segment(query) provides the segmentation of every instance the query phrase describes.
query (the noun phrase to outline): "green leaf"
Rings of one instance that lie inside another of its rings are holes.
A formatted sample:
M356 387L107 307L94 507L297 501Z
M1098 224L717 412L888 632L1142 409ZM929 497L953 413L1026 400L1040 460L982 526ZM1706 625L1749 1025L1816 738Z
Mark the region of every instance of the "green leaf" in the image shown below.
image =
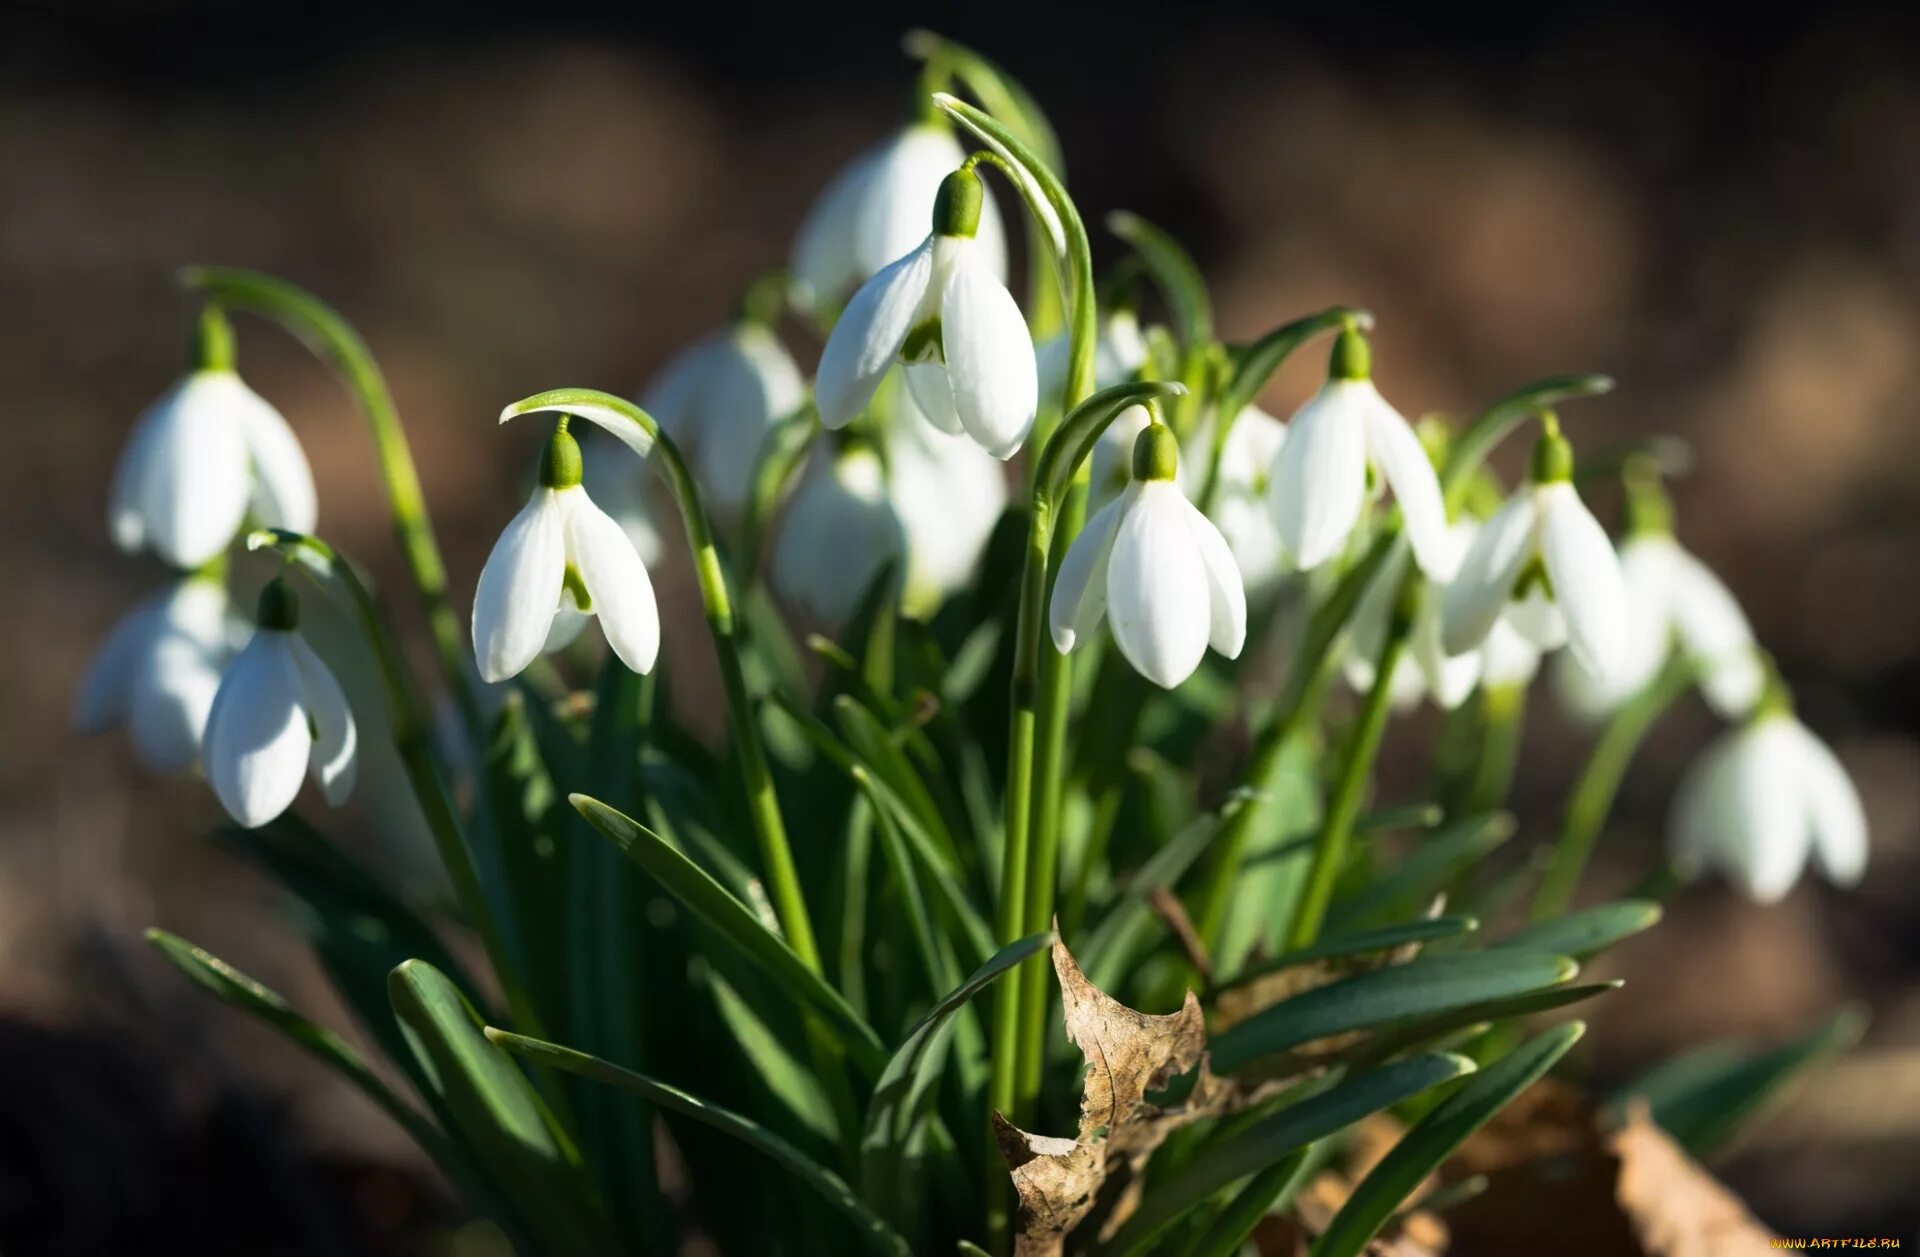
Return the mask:
M862 1179L867 1198L877 1204L884 1202L891 1190L893 1168L904 1158L913 1129L925 1111L925 1103L935 1081L931 1065L939 1056L930 1050L954 1017L971 999L1026 959L1053 942L1050 932L1025 937L1000 950L956 988L933 1006L907 1035L882 1072L870 1102L862 1142Z
M1241 1252L1252 1232L1268 1214L1283 1206L1306 1179L1312 1166L1313 1147L1308 1147L1295 1152L1248 1179L1216 1214L1205 1230L1186 1253L1186 1257L1233 1257Z
M1215 1069L1226 1072L1252 1061L1332 1035L1438 1013L1566 982L1578 972L1578 965L1566 957L1515 951L1499 951L1426 957L1342 979L1274 1004L1216 1036L1210 1046Z
M994 117L1004 119L1026 146L1032 148L1041 159L1064 179L1064 159L1054 129L1030 92L1003 68L968 47L930 31L916 28L903 37L903 48L911 57L928 62L937 61L954 74Z
M1513 948L1560 953L1579 959L1585 959L1624 939L1651 927L1661 919L1664 911L1659 903L1648 900L1626 900L1599 905L1525 927L1494 945L1500 948Z
M1429 1050L1442 1044L1457 1031L1545 1013L1613 992L1625 984L1620 979L1597 982L1565 985L1494 999L1414 1020L1388 1030L1360 1046L1345 1063L1355 1067L1366 1066L1410 1050ZM1506 1042L1518 1041L1520 1027L1516 1024L1514 1037Z
M1431 1054L1410 1058L1352 1079L1290 1105L1222 1139L1203 1146L1193 1157L1151 1186L1139 1207L1102 1250L1115 1257L1141 1250L1165 1229L1239 1180L1259 1172L1313 1141L1335 1135L1363 1118L1425 1090L1473 1072L1476 1064L1467 1057L1451 1054Z
M836 990L803 963L785 942L770 931L753 910L730 894L713 877L649 829L621 813L585 795L572 794L568 800L592 824L694 914L704 920L744 956L768 973L778 987L820 1014L851 1056L870 1076L885 1067L886 1051L874 1031L857 1015Z
M1480 860L1511 837L1516 829L1512 815L1497 811L1464 819L1420 840L1401 864L1383 875L1371 879L1361 892L1336 901L1329 913L1328 928L1346 930L1362 927L1397 909L1403 914L1446 886L1460 870Z
M1133 873L1121 894L1078 947L1088 979L1103 990L1111 989L1133 959L1144 935L1153 927L1153 916L1146 902L1154 889L1174 886L1209 844L1220 827L1222 817L1210 814L1196 818L1182 829Z
M830 1147L836 1138L836 1121L832 1107L816 1078L793 1054L750 1003L711 966L706 966L698 981L707 986L726 1026L748 1061L754 1075L800 1127Z
M659 1108L675 1112L735 1138L775 1160L850 1219L876 1249L895 1254L909 1253L905 1241L865 1204L839 1176L815 1162L784 1139L740 1115L711 1104L670 1085L573 1049L490 1027L484 1032L490 1043L522 1057L639 1094Z
M420 1065L450 1116L454 1135L488 1168L489 1176L547 1252L583 1255L613 1250L599 1203L586 1188L577 1150L522 1071L481 1033L484 1024L469 1002L445 975L423 961L406 961L389 976L389 992L395 1014Z
M1203 275L1191 255L1173 236L1129 211L1117 211L1107 215L1107 228L1133 248L1165 298L1182 345L1190 351L1213 339L1212 309Z
M1542 1076L1571 1048L1585 1030L1581 1023L1574 1022L1551 1029L1473 1075L1411 1128L1357 1186L1310 1251L1310 1257L1356 1257L1426 1176L1436 1170L1460 1144Z
M1632 1099L1647 1101L1655 1121L1694 1157L1705 1157L1724 1145L1804 1070L1857 1044L1869 1021L1864 1007L1850 1005L1803 1037L1775 1048L1756 1051L1742 1041L1725 1042L1700 1048L1669 1060L1615 1094L1605 1107L1617 1116Z
M1479 928L1478 919L1469 916L1451 915L1417 920L1339 936L1325 937L1308 947L1276 956L1249 968L1218 987L1219 991L1231 990L1278 971L1319 960L1355 956L1471 933ZM1533 948L1549 951L1553 948Z

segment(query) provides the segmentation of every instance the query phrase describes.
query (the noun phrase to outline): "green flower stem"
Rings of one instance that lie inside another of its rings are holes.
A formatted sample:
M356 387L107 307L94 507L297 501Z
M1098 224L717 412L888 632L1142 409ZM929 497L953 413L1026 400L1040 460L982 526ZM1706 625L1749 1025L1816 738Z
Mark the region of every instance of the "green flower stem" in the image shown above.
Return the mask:
M650 415L626 399L595 390L573 388L548 391L511 405L502 418L542 411L611 411L634 424L654 443L651 460L657 463L679 508L716 654L726 699L729 726L772 903L788 944L811 970L822 972L817 945L742 668L729 589L711 527L694 480L679 451Z
M1391 710L1391 682L1394 671L1404 656L1421 587L1417 574L1409 572L1404 580L1395 617L1376 664L1374 681L1352 734L1335 793L1314 846L1306 880L1292 919L1284 951L1305 949L1317 940L1337 879L1345 862L1354 826L1357 821Z
M398 753L461 908L477 932L516 1023L536 1027L542 1024L485 896L448 787L431 752L429 717L414 689L396 645L381 616L375 598L355 567L321 538L275 528L254 533L248 539L249 549L270 548L345 589L359 628L375 660L387 702L388 718Z
M1365 588L1387 558L1397 539L1397 531L1384 531L1342 577L1330 595L1314 611L1291 668L1288 683L1252 753L1245 780L1253 792L1223 822L1213 844L1214 859L1200 893L1195 926L1210 949L1219 943L1248 840L1267 810L1262 788L1273 776L1290 737L1313 704L1335 662L1334 645Z
M749 587L757 583L763 566L761 551L767 526L792 480L803 465L819 427L816 408L810 402L790 416L779 421L766 435L759 448L748 500L739 524L735 559L740 580Z
M1629 765L1651 728L1694 682L1694 668L1676 653L1651 683L1610 717L1567 801L1560 834L1531 910L1530 921L1539 922L1557 917L1571 909L1580 881Z
M1481 689L1480 699L1482 720L1479 755L1466 781L1457 806L1449 814L1455 817L1476 816L1495 810L1504 804L1510 791L1521 746L1528 688L1525 684L1510 683Z
M275 320L339 372L371 428L395 533L413 584L423 604L447 689L473 742L483 742L485 726L468 666L469 653L464 628L448 601L446 573L409 446L387 383L364 341L336 311L304 291L275 277L240 269L197 267L183 271L183 282L230 309L242 309Z

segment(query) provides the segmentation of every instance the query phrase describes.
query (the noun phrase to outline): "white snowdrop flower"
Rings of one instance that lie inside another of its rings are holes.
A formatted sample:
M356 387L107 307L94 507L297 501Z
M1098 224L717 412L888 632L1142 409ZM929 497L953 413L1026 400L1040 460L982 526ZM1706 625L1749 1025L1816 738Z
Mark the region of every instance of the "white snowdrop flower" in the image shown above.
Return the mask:
M174 567L197 568L224 552L250 513L258 525L311 533L316 524L316 495L310 467L294 434L276 409L247 386L235 372L232 333L220 312L208 309L198 325L190 371L141 415L120 455L110 491L109 526L114 542L127 553L149 548Z
M1122 307L1112 311L1101 324L1095 337L1093 383L1097 391L1133 380L1149 359L1149 347L1135 311ZM1056 406L1062 401L1070 362L1071 337L1062 331L1041 344L1035 352L1040 395Z
M1627 592L1619 561L1604 530L1581 500L1571 481L1573 458L1570 446L1551 422L1534 449L1529 479L1477 533L1447 591L1442 606L1442 645L1452 655L1476 649L1511 605L1513 626L1543 649L1551 649L1560 632L1583 666L1596 675L1612 678L1625 668ZM1545 614L1542 603L1524 601L1536 591L1549 595L1557 615Z
M1690 769L1675 798L1669 826L1670 851L1677 866L1688 872L1716 868L1750 898L1765 904L1779 900L1795 885L1809 857L1829 880L1841 886L1855 885L1863 874L1868 855L1867 823L1858 791L1835 754L1794 716L1783 697L1768 695L1745 724L1727 733Z
M258 828L278 817L295 801L303 777L311 774L331 806L340 806L352 791L357 771L357 731L341 684L298 631L298 600L282 579L274 579L261 594L256 633L224 673L208 714L202 758L206 774L225 810L243 827Z
M1479 651L1482 683L1489 688L1526 687L1537 675L1542 655L1540 647L1514 628L1508 617L1503 615L1496 622Z
M1272 470L1288 435L1286 423L1251 404L1242 410L1229 429L1221 454L1217 485L1208 513L1226 539L1240 569L1246 589L1253 592L1273 586L1291 567L1269 502ZM1217 418L1210 410L1191 434L1181 466L1181 486L1193 499L1202 493Z
M1481 650L1449 656L1442 645L1440 604L1445 588L1477 531L1473 522L1464 520L1449 526L1441 573L1428 579L1429 591L1420 601L1409 631L1407 646L1389 683L1390 701L1396 709L1406 710L1428 696L1443 710L1452 710L1466 700L1480 682L1484 664ZM1377 672L1377 662L1392 623L1397 595L1411 567L1411 555L1405 547L1395 547L1368 586L1350 617L1346 650L1341 667L1349 686L1363 694L1372 688Z
M1036 366L1030 334L1016 301L986 263L976 235L983 193L978 176L964 168L950 173L935 204L933 233L861 286L830 334L816 374L815 395L822 423L829 429L840 429L866 410L893 362L902 362L913 397L927 418L944 431L964 434L1002 460L1017 452L1034 422L1037 404Z
M1671 509L1656 480L1630 472L1628 480L1628 536L1619 553L1627 595L1626 631L1620 666L1612 678L1598 678L1569 654L1556 673L1561 695L1575 712L1592 719L1617 709L1653 681L1676 646L1695 668L1703 695L1724 718L1738 719L1753 707L1765 684L1765 672L1749 622L1725 584L1704 564L1676 541L1671 530Z
M854 160L822 190L800 228L790 260L794 304L805 310L834 304L921 241L942 180L965 160L965 152L944 123L930 122L908 126ZM980 262L995 277L1005 276L1006 256L1004 229L991 197L982 206L978 238Z
M1091 518L1069 548L1057 576L1050 606L1050 629L1057 648L1064 654L1107 617L1122 655L1145 677L1164 688L1174 688L1194 672L1209 645L1230 659L1239 656L1246 634L1246 598L1235 559L1217 528L1189 502L1177 484L1178 448L1170 428L1155 423L1137 436L1133 461L1134 483Z
M1280 537L1301 570L1312 570L1341 552L1359 520L1369 491L1369 469L1377 471L1396 497L1417 564L1430 575L1444 563L1446 516L1437 475L1413 427L1379 394L1370 377L1370 351L1363 335L1351 327L1340 335L1332 354L1327 382L1319 392L1296 412L1274 466L1270 497Z
M245 628L233 614L224 584L209 576L191 576L142 602L120 620L90 665L76 702L73 722L77 732L93 735L124 724L140 762L156 773L178 773L190 768L199 758L208 715L226 663L245 638Z
M852 443L828 457L817 456L789 505L772 556L772 579L775 590L826 623L839 624L852 614L886 563L899 559L905 543L900 519L888 495L885 469L875 452L863 444Z
M599 432L583 434L579 441L582 455L582 487L593 502L619 525L644 565L651 569L664 558L664 543L646 491L646 469L624 456L613 439Z
M888 497L904 531L907 559L902 605L907 614L925 619L948 597L962 590L972 581L982 554L1007 504L1008 490L1003 465L966 438L938 431L928 422L904 391L888 432Z
M562 422L555 430L541 461L540 482L527 506L507 525L480 573L471 621L476 657L482 678L491 684L517 675L541 653L571 640L588 616L596 617L611 649L632 672L649 673L657 659L661 628L654 592L644 563L622 525L596 505L582 484L581 450Z
M744 318L683 350L663 368L642 396L642 405L682 449L705 492L704 501L718 519L735 518L748 500L759 454L770 429L805 403L807 386L799 367L768 325L757 318Z

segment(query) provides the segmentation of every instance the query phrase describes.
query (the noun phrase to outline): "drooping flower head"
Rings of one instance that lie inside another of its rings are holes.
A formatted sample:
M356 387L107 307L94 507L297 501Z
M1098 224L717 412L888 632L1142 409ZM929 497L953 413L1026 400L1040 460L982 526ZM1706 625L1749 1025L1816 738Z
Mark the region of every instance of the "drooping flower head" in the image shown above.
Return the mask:
M1408 422L1380 394L1371 379L1371 353L1362 332L1351 327L1341 333L1332 352L1327 383L1294 415L1274 466L1270 497L1281 540L1301 570L1312 570L1341 552L1358 523L1369 493L1370 472L1377 472L1398 502L1416 562L1430 576L1445 565L1446 516L1438 480L1424 447Z
M1582 501L1572 483L1573 452L1550 415L1534 450L1528 479L1477 533L1446 593L1442 608L1442 647L1451 655L1479 648L1503 615L1542 650L1553 649L1563 640L1587 670L1610 679L1624 668L1627 594L1618 559L1605 532Z
M776 590L828 624L841 624L852 614L885 565L901 558L905 543L901 521L888 495L887 472L874 448L856 438L835 449L820 448L787 509L772 556L772 580Z
M1195 671L1209 645L1228 658L1237 657L1246 639L1246 599L1238 567L1220 531L1188 501L1178 484L1178 441L1164 424L1152 423L1135 438L1132 484L1094 515L1069 547L1056 579L1050 607L1050 629L1057 648L1065 653L1106 619L1123 656L1146 678L1167 689L1178 685Z
M1231 424L1220 452L1217 484L1207 512L1229 544L1249 593L1273 585L1291 566L1269 500L1272 489L1272 473L1289 432L1285 423L1256 406L1248 404ZM1208 410L1189 438L1181 467L1181 485L1191 498L1198 500L1204 489L1218 415Z
M337 679L299 632L299 601L283 579L275 578L261 593L255 634L224 673L207 718L203 756L206 774L225 810L243 827L258 828L278 817L294 802L304 776L311 775L330 804L337 807L351 794L356 774L357 731L349 705Z
M984 190L976 173L964 167L948 175L934 204L933 232L859 288L830 335L819 363L814 392L822 424L831 430L844 427L867 409L887 372L899 361L915 400L928 419L945 432L964 433L997 458L1006 459L1018 451L1035 419L1038 390L1034 352L1028 328L1016 302L986 261L977 238Z
M475 595L472 624L477 664L484 680L497 683L518 674L541 653L572 639L588 616L596 617L613 652L634 672L649 673L657 658L660 640L658 609L648 572L624 528L595 504L582 486L583 458L562 417L541 459L539 482L527 506L506 526L483 568Z
M1408 634L1407 647L1389 681L1391 703L1398 709L1408 709L1427 696L1442 710L1452 710L1468 698L1482 679L1484 648L1450 656L1442 646L1440 605L1447 586L1478 529L1472 520L1460 520L1449 527L1443 571L1426 578L1430 592L1419 600ZM1373 688L1377 674L1377 663L1395 615L1399 592L1408 576L1412 558L1408 549L1395 547L1363 592L1350 618L1342 671L1350 687L1363 693Z
M1683 873L1715 868L1753 900L1770 904L1785 896L1798 880L1809 858L1835 884L1848 887L1860 881L1868 858L1867 821L1857 789L1836 755L1797 719L1777 679L1747 719L1712 746L1689 771L1676 796L1669 825L1670 853Z
M129 553L149 548L177 569L196 569L224 552L250 513L257 524L311 533L316 523L316 497L311 470L296 438L280 413L243 382L234 369L233 334L221 312L211 307L203 313L195 335L188 373L141 415L121 453L110 490L109 525L115 544Z
M968 586L1007 503L1008 491L1004 465L966 438L937 430L903 391L886 434L888 496L902 529L907 558L901 608L910 616L927 619L948 598Z

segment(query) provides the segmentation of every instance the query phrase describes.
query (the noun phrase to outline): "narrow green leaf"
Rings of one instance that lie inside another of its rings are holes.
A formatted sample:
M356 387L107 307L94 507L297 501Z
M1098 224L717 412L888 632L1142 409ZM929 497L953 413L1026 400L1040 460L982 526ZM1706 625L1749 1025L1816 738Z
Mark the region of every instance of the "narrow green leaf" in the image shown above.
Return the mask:
M394 969L388 981L393 1010L418 1061L451 1116L454 1134L487 1166L489 1176L548 1252L583 1255L611 1250L612 1242L598 1202L586 1188L576 1148L520 1069L482 1034L483 1023L469 1002L444 974L422 961L407 961Z
M1271 331L1236 355L1235 370L1220 399L1220 413L1235 417L1258 396L1276 371L1304 342L1321 333L1341 330L1352 322L1365 329L1373 325L1373 317L1367 310L1342 306L1336 306L1293 321Z
M1565 985L1494 999L1414 1020L1389 1029L1359 1046L1354 1055L1342 1059L1350 1067L1364 1067L1412 1050L1432 1050L1448 1041L1456 1032L1546 1013L1613 992L1625 984L1620 979L1599 982ZM1518 1040L1522 1026L1515 1024L1510 1042Z
M745 957L766 971L779 988L815 1010L833 1028L851 1057L869 1074L876 1074L886 1063L886 1051L874 1031L857 1015L838 992L804 964L784 941L768 930L752 909L731 895L713 877L649 829L621 813L585 795L572 794L568 800L594 826L692 912L714 928Z
M1040 159L1064 179L1065 171L1061 149L1052 125L1030 92L1003 68L967 46L925 29L914 29L903 38L903 47L909 55L923 61L936 61L952 72L994 117L1004 119L1026 145L1034 149Z
M1231 990L1278 971L1319 960L1355 956L1471 933L1479 928L1479 921L1471 916L1451 915L1416 920L1338 936L1325 937L1308 947L1276 956L1249 968L1218 987L1220 991ZM1550 948L1535 948L1531 950L1555 950Z
M882 1252L907 1254L906 1242L872 1211L839 1176L818 1164L781 1137L742 1116L709 1103L678 1088L567 1047L489 1027L484 1032L489 1042L515 1055L641 1095L657 1107L677 1113L737 1139L776 1161L852 1220L865 1238Z
M1571 1048L1584 1032L1584 1025L1575 1021L1547 1031L1473 1075L1417 1123L1360 1182L1309 1252L1311 1257L1355 1257L1427 1175L1433 1172L1472 1134L1542 1076Z
M1359 1076L1283 1108L1225 1138L1202 1147L1195 1156L1152 1185L1139 1207L1102 1250L1116 1257L1144 1249L1162 1230L1238 1181L1259 1172L1309 1143L1338 1133L1359 1120L1429 1088L1474 1072L1474 1061L1452 1053L1416 1056Z
M1703 1158L1723 1146L1806 1069L1855 1045L1864 1033L1868 1019L1864 1006L1848 1006L1803 1037L1775 1048L1759 1050L1739 1041L1708 1045L1669 1060L1613 1095L1606 1108L1617 1116L1630 1100L1641 1099L1649 1103L1654 1120L1692 1155Z
M1182 345L1190 351L1213 340L1213 322L1211 304L1203 275L1189 252L1173 236L1129 211L1115 211L1107 216L1107 228L1133 248L1165 298Z
M1187 1253L1185 1257L1233 1257L1241 1252L1252 1232L1267 1215L1284 1205L1307 1178L1314 1150L1310 1146L1287 1156L1250 1178L1218 1212Z
M1369 881L1363 891L1335 901L1328 915L1328 928L1344 931L1363 927L1396 910L1404 914L1447 885L1460 870L1484 858L1512 836L1516 828L1512 815L1498 812L1462 819L1419 841L1401 865Z
M1477 471L1496 445L1517 425L1541 409L1569 399L1601 395L1611 391L1615 381L1602 374L1571 374L1549 377L1522 387L1491 404L1452 444L1441 479L1447 506L1450 513L1463 503Z
M706 966L698 981L709 989L724 1022L749 1063L753 1073L800 1127L831 1147L836 1138L836 1120L830 1103L813 1074L790 1050L748 1001L711 966Z
M1117 978L1132 961L1143 937L1153 927L1153 918L1146 901L1154 889L1174 886L1209 844L1219 829L1223 817L1211 814L1195 818L1154 854L1129 877L1120 895L1077 948L1088 979L1103 990L1112 988Z
M1494 945L1500 948L1521 948L1529 950L1554 952L1585 959L1626 938L1652 927L1662 918L1663 910L1659 903L1648 900L1626 900L1599 905L1525 927Z
M1578 972L1578 965L1566 957L1515 951L1502 951L1426 957L1346 978L1281 1001L1216 1036L1210 1046L1215 1069L1232 1071L1247 1063L1331 1035L1437 1013L1566 982Z

